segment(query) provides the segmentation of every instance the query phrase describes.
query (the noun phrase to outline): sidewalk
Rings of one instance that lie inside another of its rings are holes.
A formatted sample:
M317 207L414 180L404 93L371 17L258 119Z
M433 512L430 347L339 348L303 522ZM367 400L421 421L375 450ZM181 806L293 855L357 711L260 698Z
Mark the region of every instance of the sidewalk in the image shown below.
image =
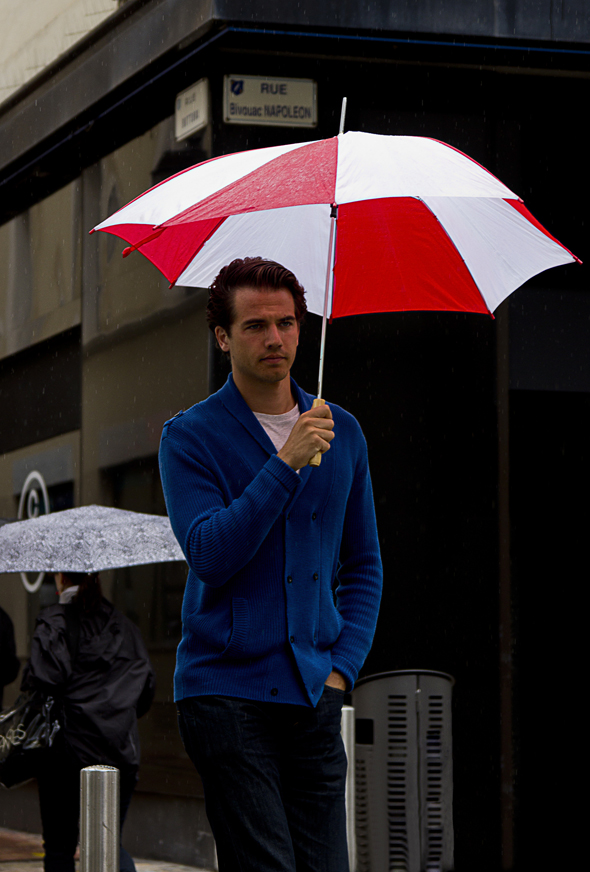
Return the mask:
M43 852L42 839L40 835L0 828L0 872L43 872ZM156 860L135 860L137 872L205 872L205 870Z

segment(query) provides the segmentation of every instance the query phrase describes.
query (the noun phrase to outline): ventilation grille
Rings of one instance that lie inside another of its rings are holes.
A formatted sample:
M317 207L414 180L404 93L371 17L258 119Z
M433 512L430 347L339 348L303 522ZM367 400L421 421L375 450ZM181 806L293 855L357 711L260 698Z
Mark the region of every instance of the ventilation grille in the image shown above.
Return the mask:
M376 677L355 690L353 696L356 712L357 872L450 872L454 867L453 857L451 699L452 679L444 674L401 671Z
M370 855L370 828L369 787L371 780L369 772L370 768L370 759L364 759L357 753L355 767L356 815L357 872L371 872Z
M409 856L407 806L406 799L407 791L409 739L408 720L408 700L404 694L388 696L388 721L387 800L389 839L389 869L393 872L409 872Z
M428 698L426 733L426 821L426 872L440 872L443 868L443 837L444 833L443 818L443 732L444 724L443 699L442 695L431 694Z

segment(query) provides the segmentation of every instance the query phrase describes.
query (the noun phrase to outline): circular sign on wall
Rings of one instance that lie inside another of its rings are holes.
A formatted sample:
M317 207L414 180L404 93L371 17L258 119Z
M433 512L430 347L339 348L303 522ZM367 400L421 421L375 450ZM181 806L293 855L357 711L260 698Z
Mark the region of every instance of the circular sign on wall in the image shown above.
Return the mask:
M50 513L50 506L47 488L42 475L36 471L31 471L26 479L21 494L18 510L18 520L26 520ZM31 581L28 574L23 572L21 578L25 589L31 593L38 591L43 581L45 573L41 572Z

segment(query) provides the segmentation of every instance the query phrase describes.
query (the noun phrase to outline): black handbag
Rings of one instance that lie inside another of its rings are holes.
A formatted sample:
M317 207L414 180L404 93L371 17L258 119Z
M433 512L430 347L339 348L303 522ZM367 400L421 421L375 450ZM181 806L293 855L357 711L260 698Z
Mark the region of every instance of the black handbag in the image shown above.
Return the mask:
M8 788L19 785L35 777L41 756L47 749L51 747L60 728L60 724L56 711L57 706L54 698L50 696L45 697L40 691L22 692L14 704L0 713L0 783Z

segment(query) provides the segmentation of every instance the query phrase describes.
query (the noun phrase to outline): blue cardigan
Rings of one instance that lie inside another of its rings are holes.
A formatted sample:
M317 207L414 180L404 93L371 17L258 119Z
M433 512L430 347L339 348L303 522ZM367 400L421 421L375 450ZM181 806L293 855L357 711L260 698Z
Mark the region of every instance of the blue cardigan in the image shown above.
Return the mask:
M230 377L219 392L165 423L160 448L161 477L170 521L190 567L182 608L183 635L178 648L175 676L175 699L214 694L257 700L316 706L332 667L344 675L351 689L370 648L376 624L382 584L382 571L365 441L357 421L340 407L330 404L335 424L335 437L319 468L304 467L298 474L276 456L275 448ZM291 382L301 413L311 408L313 398Z

